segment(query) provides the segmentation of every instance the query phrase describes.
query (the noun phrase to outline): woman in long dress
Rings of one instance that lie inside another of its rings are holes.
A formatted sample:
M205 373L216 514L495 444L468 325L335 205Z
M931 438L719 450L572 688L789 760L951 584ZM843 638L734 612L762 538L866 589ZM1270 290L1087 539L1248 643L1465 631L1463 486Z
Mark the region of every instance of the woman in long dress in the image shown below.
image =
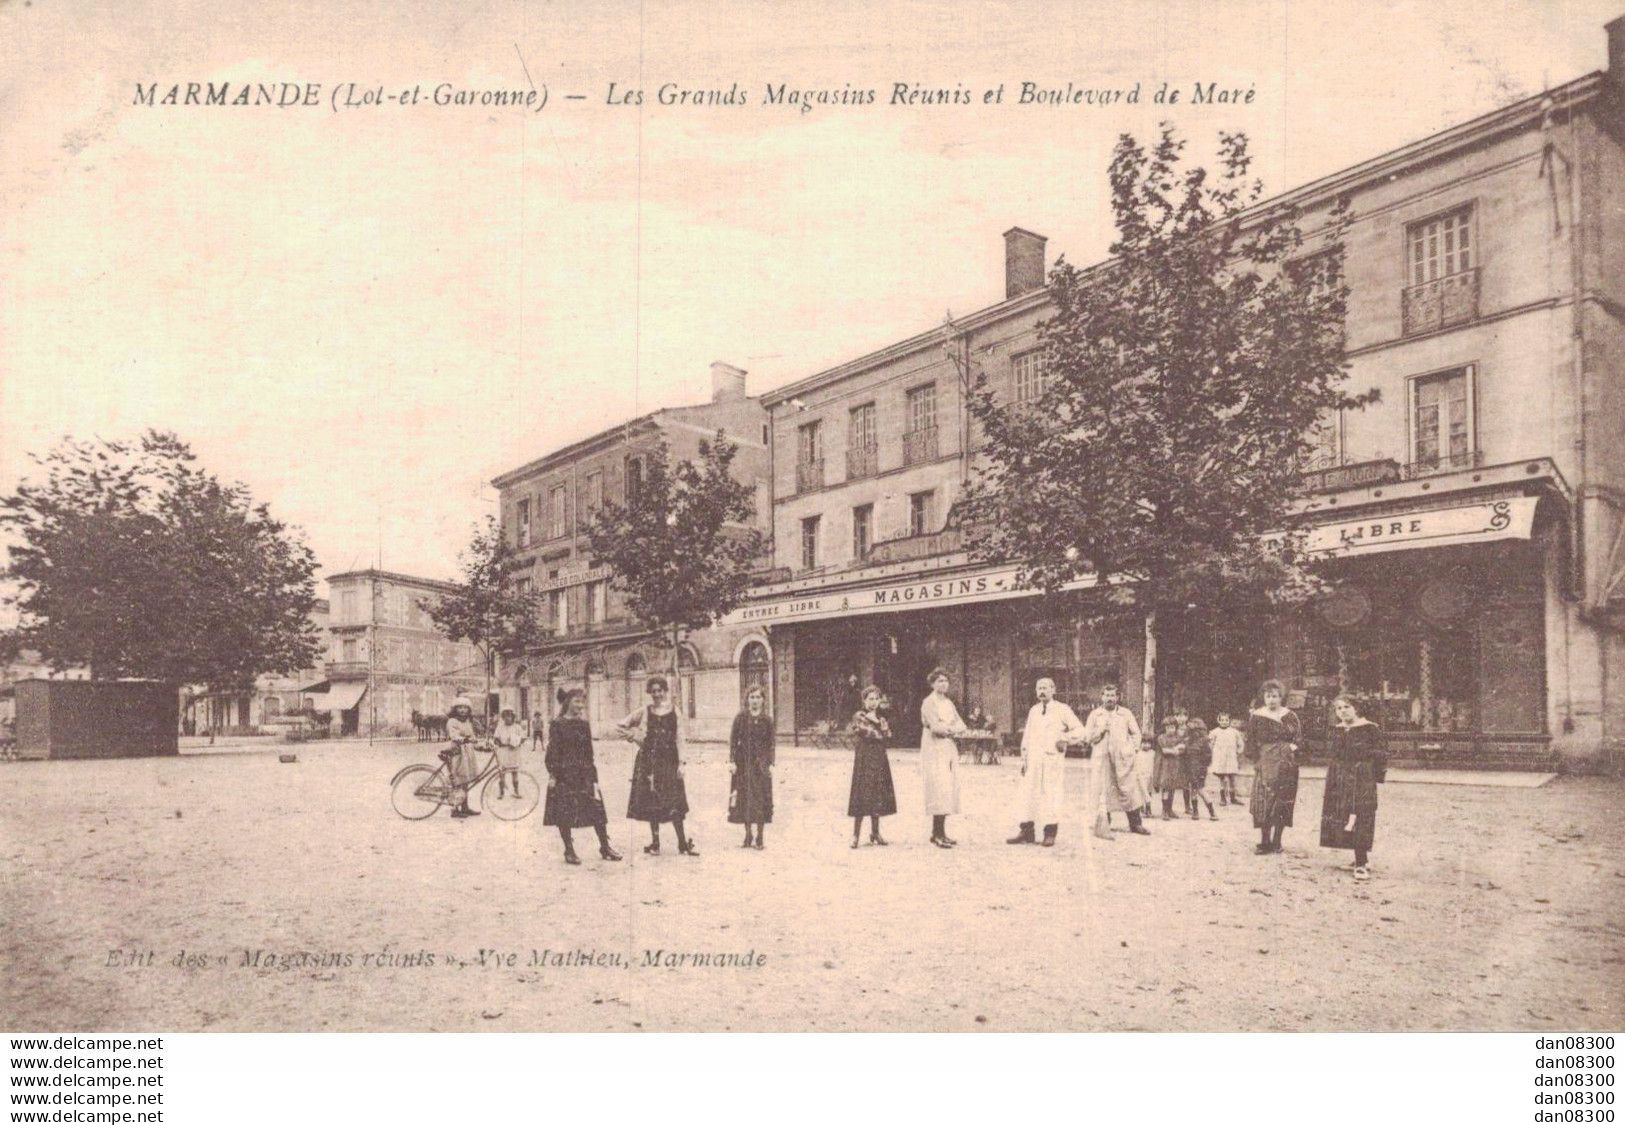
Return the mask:
M558 696L562 711L551 725L543 761L549 778L544 807L543 825L557 827L564 846L564 859L567 864L578 865L580 861L573 846L572 828L593 827L598 839L601 858L618 862L622 857L611 847L607 832L607 819L596 770L590 726L585 717L585 694L580 688L560 689Z
M775 760L773 721L765 712L765 692L760 686L752 686L747 692L745 709L734 718L730 735L730 754L731 770L728 821L746 826L743 847L764 848L763 827L772 820L773 808L772 768Z
M925 811L934 818L930 843L942 848L951 848L957 843L946 834L946 816L959 812L958 749L955 738L968 730L947 693L950 685L948 674L939 667L927 677L932 692L921 703L921 767Z
M662 676L650 676L645 687L652 702L627 717L619 726L620 733L638 745L628 803L627 818L648 822L651 833L651 843L644 848L645 854L656 855L660 850L660 825L668 821L673 824L681 855L698 856L697 849L685 833L685 820L688 809L681 757L681 740L677 710L672 704L668 681Z
M1255 851L1260 855L1281 852L1284 828L1292 825L1299 778L1297 753L1301 737L1301 725L1297 715L1283 706L1284 688L1280 681L1270 680L1261 685L1260 695L1264 705L1249 714L1246 740L1256 756L1256 769L1250 807L1254 826L1262 833Z
M1361 882L1369 878L1368 858L1374 839L1374 823L1378 800L1378 785L1386 779L1387 747L1384 734L1378 726L1360 716L1352 700L1340 696L1333 705L1335 723L1331 731L1331 758L1325 783L1320 832L1321 847L1354 849L1353 874Z
M879 713L883 694L877 686L869 686L863 693L863 708L854 714L850 727L855 746L847 815L853 818L852 849L859 847L862 823L866 816L870 821L870 845L886 846L887 842L880 833L879 817L894 814L897 810L894 786L887 750L891 735L888 721Z

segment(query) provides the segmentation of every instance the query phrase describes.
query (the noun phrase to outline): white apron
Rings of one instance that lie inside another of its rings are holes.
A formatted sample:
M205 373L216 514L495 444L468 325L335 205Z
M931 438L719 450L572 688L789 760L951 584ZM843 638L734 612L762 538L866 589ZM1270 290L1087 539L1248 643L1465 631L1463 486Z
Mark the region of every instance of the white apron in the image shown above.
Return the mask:
M950 698L932 693L921 703L921 770L925 814L933 816L952 814L959 812L958 746L948 732L964 731L964 725Z
M1066 760L1060 745L1060 740L1081 737L1084 727L1069 706L1051 699L1048 703L1034 704L1029 713L1023 735L1022 746L1024 771L1018 791L1019 822L1043 826L1059 824L1064 806Z

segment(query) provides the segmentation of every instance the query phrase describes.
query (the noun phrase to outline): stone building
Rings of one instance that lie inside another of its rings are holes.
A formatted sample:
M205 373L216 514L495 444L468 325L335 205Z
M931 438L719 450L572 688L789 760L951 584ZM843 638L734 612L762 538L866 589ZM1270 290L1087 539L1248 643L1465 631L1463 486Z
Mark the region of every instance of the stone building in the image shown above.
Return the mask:
M1018 228L1006 233L1007 285L1003 301L764 395L771 419L776 577L727 621L769 631L781 738L849 715L860 684L875 680L895 699L899 742L916 739L924 672L939 663L953 672L962 704L981 704L1007 732L1039 674L1057 678L1063 698L1082 699L1103 679L1122 683L1131 704L1148 712L1175 686L1200 714L1247 708L1261 676L1280 676L1310 723L1312 748L1333 693L1346 691L1391 732L1400 759L1491 765L1598 765L1625 730L1625 695L1608 671L1625 667L1620 631L1625 580L1625 326L1625 18L1608 25L1609 67L1288 192L1262 205L1300 207L1311 259L1339 199L1353 206L1344 267L1352 289L1346 328L1353 389L1380 388L1379 404L1323 422L1299 515L1343 586L1337 594L1261 628L1251 650L1212 654L1195 642L1161 658L1158 701L1139 699L1143 644L1136 629L1112 635L1080 625L1065 596L1041 599L1013 587L1011 567L973 563L950 513L973 468L975 437L963 395L965 372L984 372L1008 401L1029 397L1046 377L1036 327L1048 312L1043 238Z
M457 695L468 695L478 714L487 679L481 655L472 645L447 640L436 629L421 604L454 588L447 582L368 568L329 576L328 648L323 680L303 687L317 709L330 712L333 734L401 735L411 730L411 714L444 715Z
M727 364L712 364L712 394L709 403L661 409L563 447L493 479L501 494L502 529L528 566L516 581L546 596L546 620L554 639L536 651L503 663L501 701L524 715L553 716L557 689L568 686L586 690L589 717L596 731L606 732L645 699L644 684L650 674L670 672L673 652L630 615L606 568L593 565L585 531L593 514L606 500L621 503L639 487L648 458L663 441L674 461L697 456L699 442L722 432L737 448L733 475L757 488L757 524L765 531L769 507L766 414L758 399L746 395L746 372ZM769 684L770 649L765 631L748 626L697 631L685 637L677 652L677 698L688 719L690 736L703 739L724 738L746 683Z

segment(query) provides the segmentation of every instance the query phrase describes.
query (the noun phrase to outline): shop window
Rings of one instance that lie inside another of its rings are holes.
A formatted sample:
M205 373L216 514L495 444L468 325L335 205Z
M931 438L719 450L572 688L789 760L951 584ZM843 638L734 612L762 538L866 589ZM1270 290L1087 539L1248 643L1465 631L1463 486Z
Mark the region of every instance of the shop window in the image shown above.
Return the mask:
M1471 467L1475 460L1475 435L1473 367L1467 366L1411 379L1411 460L1413 468L1422 471L1445 470Z
M764 694L764 704L770 704L771 661L766 645L752 640L741 652L739 664L740 686L740 707L744 707L747 693L753 688L760 688Z

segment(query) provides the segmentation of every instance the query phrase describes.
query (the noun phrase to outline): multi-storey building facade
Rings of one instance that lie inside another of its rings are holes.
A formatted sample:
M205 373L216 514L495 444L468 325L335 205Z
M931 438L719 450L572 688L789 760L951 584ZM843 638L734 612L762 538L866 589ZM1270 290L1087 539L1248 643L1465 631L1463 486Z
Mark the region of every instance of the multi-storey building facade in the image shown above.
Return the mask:
M1339 584L1338 593L1262 626L1250 650L1212 653L1191 642L1159 655L1158 697L1176 693L1201 711L1244 710L1264 674L1283 678L1314 729L1335 692L1354 694L1396 741L1400 757L1500 764L1594 764L1625 728L1625 697L1607 670L1625 667L1620 594L1625 593L1625 386L1625 18L1609 25L1609 68L1289 192L1263 205L1299 207L1313 256L1334 204L1347 200L1356 218L1346 238L1350 387L1380 389L1378 404L1323 421L1299 514ZM1039 598L1012 586L1013 568L974 563L950 514L974 468L976 436L964 399L965 379L984 373L1007 402L1031 397L1047 377L1036 329L1048 312L1042 238L1017 228L1007 233L1007 296L996 305L766 394L772 424L776 579L727 620L770 629L782 738L852 712L860 684L875 680L896 700L900 739L913 740L924 671L939 663L955 673L962 703L981 705L1008 732L1036 676L1050 674L1074 697L1104 679L1122 683L1132 705L1148 711L1160 700L1139 699L1144 650L1138 630L1110 634L1081 625L1063 598Z
M647 675L670 671L673 653L630 615L606 568L595 565L588 551L587 529L595 512L606 502L622 503L639 488L649 458L663 443L673 461L697 457L699 443L721 432L737 449L732 473L758 492L756 527L766 533L769 504L766 413L758 399L746 395L746 372L726 364L712 364L712 398L708 403L658 410L560 449L494 479L493 484L501 492L502 531L527 565L515 580L545 597L546 623L554 638L536 651L503 663L501 701L524 715L552 716L557 689L568 686L585 688L590 722L604 733L643 700ZM677 696L694 738L722 738L740 705L742 683L768 684L771 657L765 631L749 626L697 631L684 639L677 652Z
M468 695L478 714L487 679L482 657L473 645L449 641L437 631L422 605L453 589L450 583L370 568L329 576L328 647L324 681L306 688L318 710L330 711L335 734L400 734L410 730L412 713L444 716L457 695Z

